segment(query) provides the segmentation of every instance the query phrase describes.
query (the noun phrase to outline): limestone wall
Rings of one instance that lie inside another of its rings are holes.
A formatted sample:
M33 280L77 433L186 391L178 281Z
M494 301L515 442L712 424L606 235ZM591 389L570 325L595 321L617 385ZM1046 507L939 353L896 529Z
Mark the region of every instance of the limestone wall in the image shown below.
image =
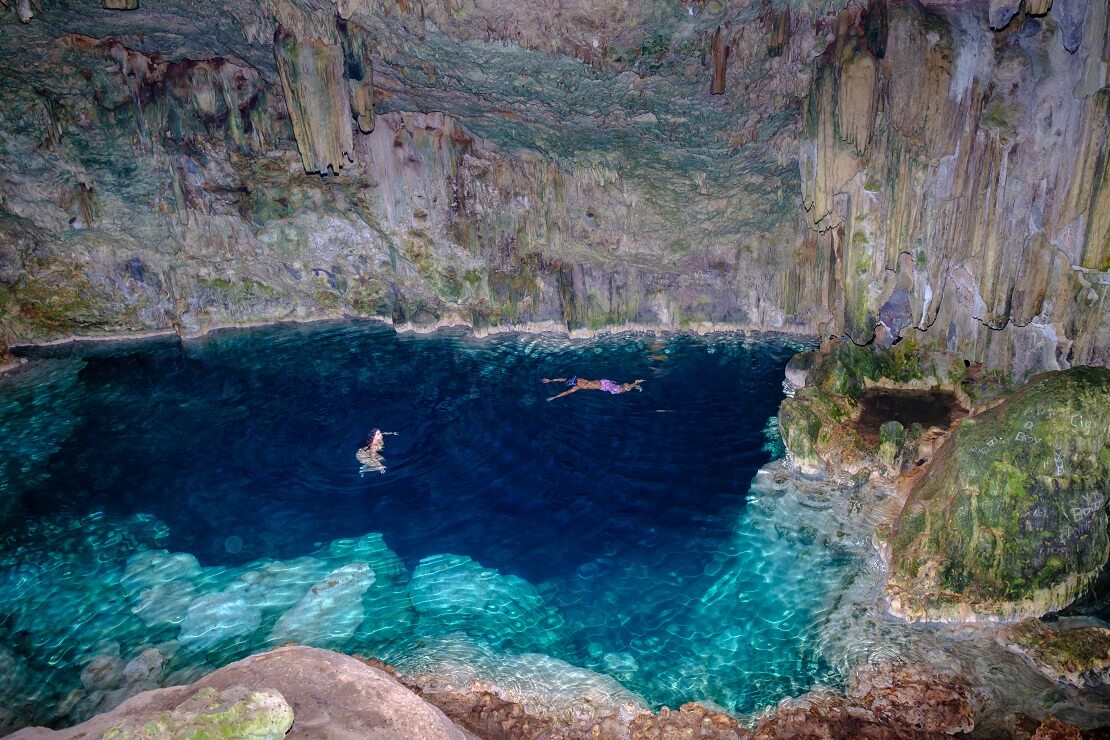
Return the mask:
M1010 3L826 2L625 3L579 0L559 15L468 0L451 9L419 4L268 0L205 6L175 2L124 12L28 5L28 13L0 10L0 50L12 70L0 80L0 344L129 331L172 330L188 335L221 325L342 315L383 317L403 325L554 326L577 332L627 326L754 328L828 334L846 331L859 343L919 334L987 366L1018 374L1081 363L1110 364L1110 187L1108 180L1107 10L1104 3L1070 0L1027 7Z
M1107 84L1110 55L1110 12L1104 2L1062 2L992 9L990 16L970 8L873 3L842 12L829 25L832 41L821 57L807 103L800 161L807 223L838 258L844 329L858 342L868 341L881 323L888 342L898 336L931 337L956 352L1023 376L1036 369L1110 363L1110 171L1107 167L1110 102Z

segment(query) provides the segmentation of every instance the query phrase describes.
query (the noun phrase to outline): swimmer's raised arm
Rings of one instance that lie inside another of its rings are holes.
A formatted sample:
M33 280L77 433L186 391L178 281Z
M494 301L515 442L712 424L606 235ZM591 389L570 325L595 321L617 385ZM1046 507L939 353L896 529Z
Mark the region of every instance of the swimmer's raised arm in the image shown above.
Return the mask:
M569 379L565 378L543 378L541 382L548 383L556 382L560 383L565 382Z

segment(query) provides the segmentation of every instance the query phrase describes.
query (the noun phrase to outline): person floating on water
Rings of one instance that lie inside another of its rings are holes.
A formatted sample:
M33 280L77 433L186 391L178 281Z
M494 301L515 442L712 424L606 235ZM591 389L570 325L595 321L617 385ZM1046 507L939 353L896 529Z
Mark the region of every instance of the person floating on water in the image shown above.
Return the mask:
M563 383L570 387L561 393L546 399L550 401L566 396L583 389L590 390L598 390L614 394L619 394L633 390L642 391L643 379L638 379L630 383L619 384L608 379L590 380L574 376L570 378L544 378L543 383Z
M361 463L360 476L369 471L376 471L382 474L386 472L384 461L381 455L381 451L384 447L384 434L396 435L398 433L383 433L379 428L374 428L369 434L366 442L356 453L356 459Z

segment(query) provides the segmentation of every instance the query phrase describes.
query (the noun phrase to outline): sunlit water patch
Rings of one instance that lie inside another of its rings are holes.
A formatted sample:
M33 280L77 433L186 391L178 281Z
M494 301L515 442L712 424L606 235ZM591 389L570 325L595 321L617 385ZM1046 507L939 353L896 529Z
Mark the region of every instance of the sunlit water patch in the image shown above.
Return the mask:
M0 701L0 726L77 720L145 688L185 681L243 655L290 641L383 657L407 670L484 671L505 685L538 685L529 671L561 675L571 694L587 690L655 706L704 699L744 713L839 677L825 654L821 629L861 551L836 545L808 519L804 504L767 482L752 492L755 471L782 448L768 425L782 396L782 368L799 345L779 339L626 336L580 343L552 337L399 336L384 327L348 323L226 332L188 343L162 340L52 350L15 376L0 379L0 493L6 513L0 550ZM643 393L582 392L548 403L558 389L541 378L569 376L645 381ZM373 426L386 430L385 474L361 472L354 453Z

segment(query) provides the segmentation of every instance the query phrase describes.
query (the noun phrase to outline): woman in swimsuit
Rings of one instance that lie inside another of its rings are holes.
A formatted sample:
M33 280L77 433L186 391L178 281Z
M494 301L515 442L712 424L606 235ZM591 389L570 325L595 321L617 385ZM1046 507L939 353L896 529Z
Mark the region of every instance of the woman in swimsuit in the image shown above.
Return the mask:
M544 378L543 383L563 383L570 387L563 392L548 398L548 401L563 397L583 389L604 391L613 394L618 394L633 390L642 391L643 379L638 379L630 383L619 384L607 379L597 380L588 380L574 376L570 378Z
M356 452L356 458L361 464L360 475L371 471L375 471L383 474L387 471L380 451L384 448L384 435L397 433L383 433L379 428L374 428L368 436L366 444Z

